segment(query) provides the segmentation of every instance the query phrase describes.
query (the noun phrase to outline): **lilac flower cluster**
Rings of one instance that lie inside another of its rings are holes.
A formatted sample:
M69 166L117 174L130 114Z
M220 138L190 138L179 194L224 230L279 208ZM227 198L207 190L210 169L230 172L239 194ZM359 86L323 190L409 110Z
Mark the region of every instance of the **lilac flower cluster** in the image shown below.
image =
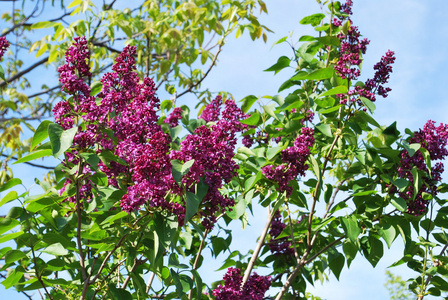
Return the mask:
M179 125L179 121L182 117L182 108L178 107L177 106L167 118L163 122L169 124L170 127L173 128Z
M182 142L178 151L171 150L171 137L162 130L157 113L160 107L160 101L155 95L155 84L150 78L144 78L142 82L135 71L136 46L127 46L116 59L111 72L104 74L101 80L103 86L101 91L96 97L90 96L90 88L84 81L91 76L88 66L90 55L88 50L87 41L84 37L78 37L66 53L66 63L58 69L63 90L74 96L58 103L54 108L56 122L66 129L77 126L78 130L71 153L66 153L65 166L79 164L78 151L82 149L94 149L98 155L114 154L119 158L105 163L101 161L98 165L99 170L107 175L110 185L127 191L120 201L121 208L128 212L139 209L143 205L168 211L178 216L179 224L183 225L185 214L185 191L196 192L195 187L203 179L208 186L208 191L202 202L204 207L201 212L204 226L212 228L216 220L215 213L233 205L234 201L220 193L223 183L228 183L236 174L237 164L232 160L236 143L236 133L241 131L246 127L238 121L247 117L235 104L233 100L227 100L221 115L222 98L218 97L205 109L202 118L216 123L209 127L204 125L199 127ZM173 159L185 162L195 159L194 163L183 179L181 187L176 183L171 172ZM92 183L88 177L96 173L86 166L80 173L84 174L84 183L81 189L81 196L86 199L92 199ZM182 115L182 108L175 108L165 121L171 127L177 126ZM60 192L64 192L66 186L71 183L68 179L66 185Z
M345 4L341 5L341 10L344 14L333 20L333 25L337 26L341 26L343 21L347 20L350 24L347 34L339 33L338 37L341 41L341 46L339 52L340 56L334 68L342 79L356 80L361 75L359 67L362 62L361 54L366 54L367 45L371 42L367 39L360 39L360 33L357 27L352 25L353 23L349 17L352 13L352 7L353 3L351 0L347 0ZM391 89L383 85L387 83L392 72L392 65L395 61L394 52L389 50L374 67L376 71L373 79L368 79L364 86L355 86L354 90L349 90L346 95L343 94L337 95L341 104L346 104L348 99L355 101L362 105L359 97L364 97L372 101L376 101L376 93L386 99Z
M358 95L369 99L372 101L376 101L375 93L376 93L384 98L386 98L391 90L391 88L384 86L388 81L392 72L392 65L395 61L394 52L389 50L386 53L376 65L375 63L374 69L376 71L373 79L368 79L365 84L364 88L357 86L355 88L358 93Z
M7 41L6 37L0 37L0 59L1 59L8 48L9 48L10 44L8 40Z
M276 239L282 232L286 228L286 224L283 223L282 217L279 211L277 210L271 223L269 234L271 238L268 245L270 250L273 254L277 256L282 255L294 255L294 250L290 247L291 245L287 238Z
M189 171L182 180L188 190L195 192L194 187L203 178L208 187L207 193L202 201L205 209L200 213L203 217L202 224L207 228L211 228L216 221L215 213L219 211L223 212L225 208L234 205L234 200L220 193L223 183L229 183L231 179L235 176L238 166L233 160L234 150L236 143L236 133L241 132L245 126L238 121L247 117L236 105L233 100L226 100L224 108L220 117L222 102L221 96L218 96L206 107L200 117L208 122L217 122L209 127L202 125L195 129L194 134L189 134L182 143L179 151L173 151L171 155L171 159L175 159L185 162L194 159L194 162Z
M360 39L361 34L360 33L357 26L351 25L347 33L347 34L338 33L338 37L341 41L340 52L340 56L334 68L344 80L346 78L352 80L357 79L360 75L360 71L359 66L362 62L362 59L360 57L360 53L364 54L366 53L367 45L371 42L366 38Z
M282 164L277 166L272 165L268 165L262 168L263 174L269 179L278 183L278 190L281 192L286 192L288 196L292 193L292 187L288 185L290 181L295 179L299 175L304 176L305 172L308 168L306 161L310 153L310 149L314 143L314 133L313 128L303 127L300 133L294 142L293 146L286 149L282 150L281 154Z
M407 178L411 183L406 191L399 193L400 197L404 198L407 202L408 206L408 213L415 215L423 215L426 211L428 201L423 199L422 193L428 193L434 196L437 194L437 184L441 179L441 174L443 173L444 167L442 162L437 162L431 169L431 177L427 176L422 178L423 182L422 186L419 191L415 191L414 186L414 179L411 171L414 166L420 171L429 172L422 153L418 151L411 157L407 151L403 150L401 153L400 165L398 169L398 175L402 178ZM448 156L448 150L446 149L448 138L448 124L440 124L437 128L434 121L429 120L423 127L410 138L409 143L418 143L429 152L431 160L441 160Z
M213 294L216 298L216 300L262 300L266 292L270 287L271 283L271 276L261 276L254 272L254 274L250 276L246 284L242 288L242 278L240 269L231 267L227 271L223 278L224 280L224 285L220 285L215 289L213 290Z

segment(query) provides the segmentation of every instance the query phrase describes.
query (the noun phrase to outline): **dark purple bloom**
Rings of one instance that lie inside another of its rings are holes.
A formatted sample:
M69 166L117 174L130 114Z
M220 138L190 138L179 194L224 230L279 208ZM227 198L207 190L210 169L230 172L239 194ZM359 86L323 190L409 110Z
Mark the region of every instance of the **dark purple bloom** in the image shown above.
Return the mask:
M270 288L271 282L271 276L261 276L256 273L250 276L248 281L243 287L241 286L242 282L241 272L240 269L230 267L227 272L224 276L224 285L218 285L217 288L213 290L213 294L216 298L216 300L262 300L266 292Z

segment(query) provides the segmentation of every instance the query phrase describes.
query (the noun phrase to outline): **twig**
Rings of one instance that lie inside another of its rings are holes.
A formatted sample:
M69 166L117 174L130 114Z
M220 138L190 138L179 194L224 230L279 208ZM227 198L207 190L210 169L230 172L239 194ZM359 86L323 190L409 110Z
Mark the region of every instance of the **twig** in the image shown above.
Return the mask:
M201 241L200 246L193 265L193 270L196 270L198 265L199 259L200 256L204 246L206 237L209 232L209 229L207 228L204 233L203 238ZM193 294L192 290L190 290L189 295L189 300L192 300ZM192 275L192 279L194 282L194 275Z
M52 170L56 167L50 167L37 164L28 162L23 162L26 164L30 165L34 167L37 167L50 170ZM1 154L2 157L10 158L16 160L18 160L18 158L14 157L9 157L9 156L5 154Z
M148 259L146 258L142 260L137 260L139 259L135 258L134 263L131 269L128 273L128 275L123 283L122 287L120 288L124 289L126 288L130 280L130 274L134 272L135 272L136 268L140 265L145 263Z
M222 49L222 43L219 43L218 48L218 50L213 59L211 64L206 72L202 78L196 82L190 85L189 88L178 95L177 98L178 98L193 90L193 88L197 87L208 75L213 67L216 63L218 56Z
M23 291L18 291L22 293L31 300L32 300L32 297L25 292ZM0 277L4 278L4 279L8 278L6 276L0 273Z
M247 282L250 276L252 270L254 266L256 259L257 259L262 247L271 223L274 217L276 211L272 210L273 211L269 211L269 205L268 208L268 219L263 230L261 235L260 236L256 247L250 261L249 262L243 278L241 286L244 286Z
M326 246L320 250L314 255L310 258L304 262L304 265L306 265L311 262L320 255L339 242L344 238L345 238L345 235L342 236Z
M46 57L41 60L37 62L31 66L24 70L19 72L13 76L0 83L0 88L5 87L7 84L8 83L13 81L19 78L25 74L31 71L37 67L47 62L49 58L50 57Z
M146 287L146 293L148 294L151 287L153 281L155 277L155 272L151 272L153 273L151 274L147 284ZM152 298L154 298L153 296Z

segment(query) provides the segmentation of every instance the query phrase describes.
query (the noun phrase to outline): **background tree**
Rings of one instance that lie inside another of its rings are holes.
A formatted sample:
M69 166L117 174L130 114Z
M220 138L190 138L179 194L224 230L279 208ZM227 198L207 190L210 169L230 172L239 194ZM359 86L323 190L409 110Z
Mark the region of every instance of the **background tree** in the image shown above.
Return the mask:
M157 87L166 90L172 97L162 106L170 108L178 98L193 93L198 105L211 100L211 92L205 88L201 88L201 84L216 64L225 42L225 38L234 32L239 37L246 31L254 40L262 37L266 41L268 29L259 23L256 16L258 11L267 13L266 7L263 1L151 1L74 1L70 2L41 0L31 1L12 1L2 4L1 36L8 38L11 44L3 63L5 78L0 84L2 95L0 106L0 116L2 155L8 159L20 158L24 151L29 150L29 142L23 143L22 132L27 129L33 131L30 121L49 117L53 106L61 97L61 84L57 81L56 68L63 63L65 52L75 36L87 36L91 53L92 78L90 83L96 82L100 74L110 69L112 58L118 54L125 43L137 46L137 63L139 75L153 77ZM2 173L9 179L11 170L6 165ZM26 55L29 51L34 55Z
M384 254L383 241L389 246L400 236L406 244L404 256L397 264L405 263L419 274L410 286L422 300L427 294L438 295L447 288L442 276L445 272L447 242L443 231L445 202L440 196L447 190L441 180L442 165L440 160L446 156L447 126L429 121L421 130L406 130L406 135L401 135L393 122L390 126L380 126L372 116L377 98L388 96L387 82L395 56L389 50L375 67L375 75L369 80L359 81L362 55L366 53L368 40L362 38L351 20L351 1L321 4L322 13L303 18L300 23L313 26L317 36L301 36L299 45L289 41L293 54L289 57L283 56L268 70L277 73L292 65L294 74L278 89L285 94L261 99L251 95L243 99L241 112L232 101L216 97L194 120L187 107L163 108L170 115L160 112L151 80L140 78L134 68L137 48L126 47L117 59L112 72L104 74L100 88L90 83L88 39L77 38L67 52L65 65L59 69L65 93L55 110L56 121L40 123L33 137L30 154L19 160L24 163L43 156L64 156L56 171L55 185L41 184L46 193L33 197L12 191L2 199L2 204L17 199L25 205L14 207L3 221L2 241L14 240L14 247L4 247L5 269L10 272L3 284L24 291L41 288L48 298L147 298L149 291L155 297L175 298L262 299L266 293L277 299L305 298L307 285L323 278L329 273L339 276L346 263L350 264L359 251L374 267ZM258 203L268 209L269 216L256 248L248 253L232 252L221 267L228 270L222 281L205 289L197 269L202 265L204 245L211 244L214 257L230 246L231 234L225 227L214 223L220 218L227 224L238 219L247 224L250 212ZM234 152L236 134L241 131L244 145ZM271 277L255 275L254 267L269 270ZM13 178L1 187L6 190L21 182ZM146 286L142 276L149 271L151 275ZM155 276L160 281L161 290L153 286ZM71 278L65 281L58 272ZM189 132L181 137L182 128Z

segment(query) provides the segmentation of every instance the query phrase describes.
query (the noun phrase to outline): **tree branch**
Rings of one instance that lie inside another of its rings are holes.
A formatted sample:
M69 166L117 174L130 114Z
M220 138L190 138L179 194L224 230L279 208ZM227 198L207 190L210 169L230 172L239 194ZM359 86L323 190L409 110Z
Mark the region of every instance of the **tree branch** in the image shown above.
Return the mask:
M24 163L34 167L38 167L39 168L51 170L55 169L55 167L51 167L37 164L29 162L24 162ZM5 154L1 154L2 157L10 158L11 159L17 160L19 159L15 157L11 157Z
M178 98L190 92L202 82L208 75L216 63L218 56L220 53L222 49L222 43L219 43L218 46L218 50L213 59L211 64L206 72L202 77L202 78L195 83L191 84L189 88L178 95L177 98Z
M198 261L199 263L199 258L203 249L205 242L205 240L209 231L209 229L207 228L204 233L203 239L201 241L199 249L194 262L193 267L192 269L195 270L197 269ZM191 289L189 293L189 300L192 300L193 294L193 290ZM194 282L194 276L193 274L192 279Z
M257 259L262 247L271 223L274 217L276 211L272 210L273 211L269 211L269 205L268 208L268 219L263 230L261 235L260 236L256 247L250 261L249 262L243 278L241 286L244 286L247 282L250 276L252 270L254 266L256 259Z
M13 76L0 83L0 88L5 87L7 84L8 83L13 81L17 79L41 65L47 62L49 58L50 57L46 57L41 60L37 62L31 66L24 70L19 72Z

